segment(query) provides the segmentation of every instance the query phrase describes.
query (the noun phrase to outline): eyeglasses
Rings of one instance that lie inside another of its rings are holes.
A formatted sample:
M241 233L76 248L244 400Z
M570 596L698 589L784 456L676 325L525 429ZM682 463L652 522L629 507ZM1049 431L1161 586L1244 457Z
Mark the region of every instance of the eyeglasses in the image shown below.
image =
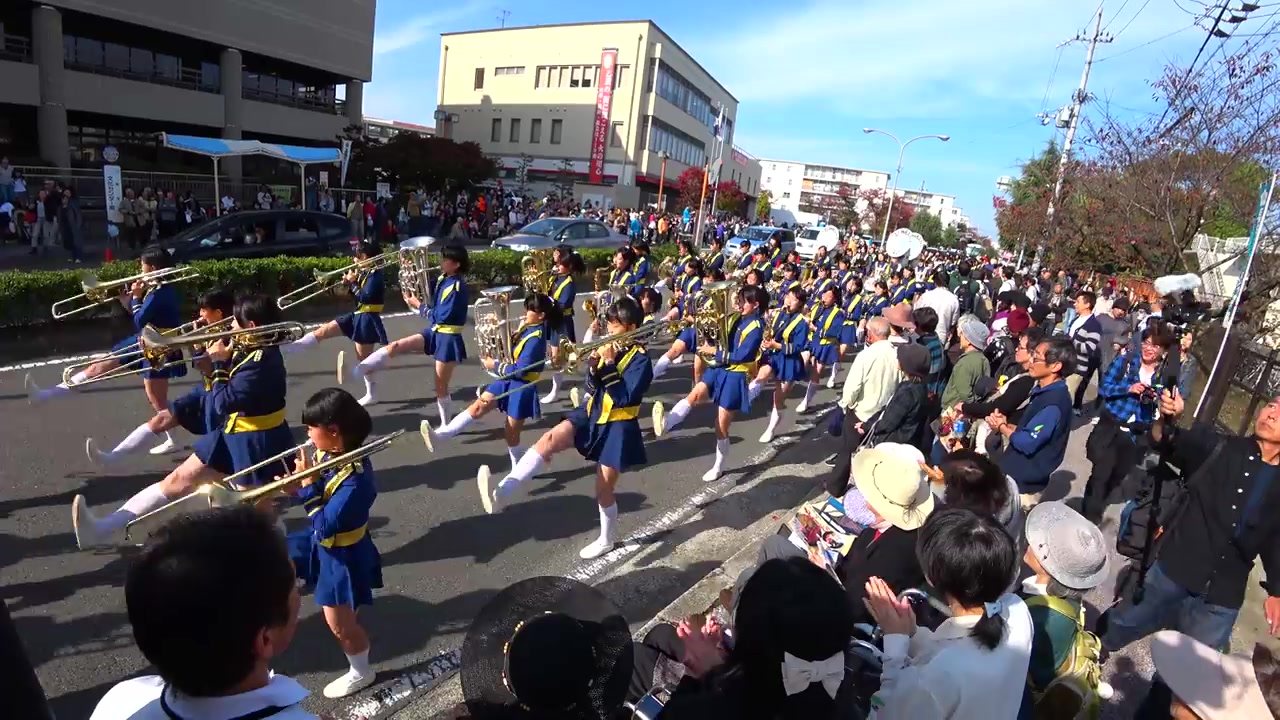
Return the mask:
M1031 352L1030 357L1033 363L1047 363L1047 359L1045 354L1040 352Z

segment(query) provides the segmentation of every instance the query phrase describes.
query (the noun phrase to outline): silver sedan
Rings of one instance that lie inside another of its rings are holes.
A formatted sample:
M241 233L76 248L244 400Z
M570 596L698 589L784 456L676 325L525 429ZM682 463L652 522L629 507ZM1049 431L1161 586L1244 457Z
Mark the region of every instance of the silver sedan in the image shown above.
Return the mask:
M577 249L588 248L599 248L614 249L627 246L631 240L628 236L614 232L609 226L597 220L570 218L546 218L532 222L516 232L493 241L492 247L520 252L536 249L548 249L564 244Z

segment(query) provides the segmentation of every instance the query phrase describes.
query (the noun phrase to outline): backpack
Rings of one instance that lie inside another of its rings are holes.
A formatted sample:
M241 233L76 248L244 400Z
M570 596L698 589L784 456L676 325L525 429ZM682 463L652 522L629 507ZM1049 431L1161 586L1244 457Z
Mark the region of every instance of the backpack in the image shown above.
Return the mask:
M1102 646L1099 637L1086 629L1083 605L1077 607L1066 599L1050 596L1034 595L1024 599L1026 605L1045 607L1074 621L1077 629L1071 650L1068 656L1056 670L1056 677L1039 693L1030 687L1030 676L1028 676L1028 690L1032 703L1031 718L1069 718L1073 720L1096 720L1100 717L1101 699L1098 689L1102 679L1102 670L1100 659ZM1074 714L1063 712L1074 708Z
M974 285L977 285L976 281L969 279L961 282L956 288L954 293L957 298L959 307L959 317L968 314L972 314L976 305L977 289Z
M1191 477L1182 477L1165 463L1161 462L1148 470L1144 475L1142 484L1122 508L1116 539L1116 551L1122 556L1132 560L1141 560L1144 547L1149 538L1156 543L1150 555L1150 563L1154 562L1164 530L1173 526L1185 511L1192 487L1203 482L1222 450L1225 442L1220 440L1207 458ZM1155 506L1155 484L1154 473L1162 473L1159 517L1152 517ZM1119 590L1125 583L1118 583Z

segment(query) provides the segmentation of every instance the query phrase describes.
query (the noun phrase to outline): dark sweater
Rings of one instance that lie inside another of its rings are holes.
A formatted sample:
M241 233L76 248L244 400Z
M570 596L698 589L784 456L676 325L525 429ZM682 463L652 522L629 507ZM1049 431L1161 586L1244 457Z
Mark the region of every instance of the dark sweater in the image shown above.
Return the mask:
M1037 387L1032 390L1030 402L1023 412L1021 421L1009 439L1009 445L1000 462L1001 469L1018 483L1020 492L1024 494L1042 491L1047 485L1051 474L1060 466L1065 454L1070 434L1072 414L1072 398L1064 381L1059 380L1046 387Z

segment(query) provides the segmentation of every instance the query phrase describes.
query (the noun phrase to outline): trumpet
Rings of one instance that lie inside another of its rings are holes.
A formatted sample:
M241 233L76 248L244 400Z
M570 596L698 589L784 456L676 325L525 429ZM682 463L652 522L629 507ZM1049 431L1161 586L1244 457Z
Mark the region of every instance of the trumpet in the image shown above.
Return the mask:
M157 361L162 364L169 351L154 350L149 353L142 348L139 343L134 343L126 348L103 356L72 364L65 367L62 374L63 384L72 385L71 378L76 374L98 363L111 360L122 361L121 365L103 374L88 378L74 385L78 386L139 374L152 370L151 363ZM199 325L200 321L196 320L170 330L158 331L161 336L168 338L179 338L184 335L199 330L210 332L230 325L233 318L227 317L221 320L204 327ZM138 356L127 362L123 360L132 356ZM191 358L181 361L185 363L196 359Z
M218 482L202 485L190 494L169 503L151 512L138 517L127 523L125 527L126 539L134 529L145 529L149 535L158 526L175 517L214 508L243 504L253 504L283 491L289 486L305 478L356 462L386 449L405 432L401 430L366 443L358 448L328 459L304 470L290 473L274 481L253 489L236 490L236 481L276 463L283 463L289 458L312 447L310 440L304 443L223 478Z
M330 271L313 270L314 281L283 295L277 300L279 310L287 310L308 300L331 291L340 285L347 273L385 269L399 263L399 252L389 251L373 257L351 263L341 268Z
M169 353L177 350L209 345L214 342L229 340L238 349L253 349L283 345L297 341L306 334L306 327L297 322L281 322L254 327L213 332L200 332L171 337L163 335L153 327L146 327L139 335L139 343L144 356L163 367L164 359Z
M191 280L201 275L192 267L180 266L160 269L106 282L100 281L95 273L87 272L80 275L82 293L70 297L56 302L52 306L52 316L56 319L61 319L84 312L114 300L123 292L129 289L134 282L142 282L151 290L166 284Z

